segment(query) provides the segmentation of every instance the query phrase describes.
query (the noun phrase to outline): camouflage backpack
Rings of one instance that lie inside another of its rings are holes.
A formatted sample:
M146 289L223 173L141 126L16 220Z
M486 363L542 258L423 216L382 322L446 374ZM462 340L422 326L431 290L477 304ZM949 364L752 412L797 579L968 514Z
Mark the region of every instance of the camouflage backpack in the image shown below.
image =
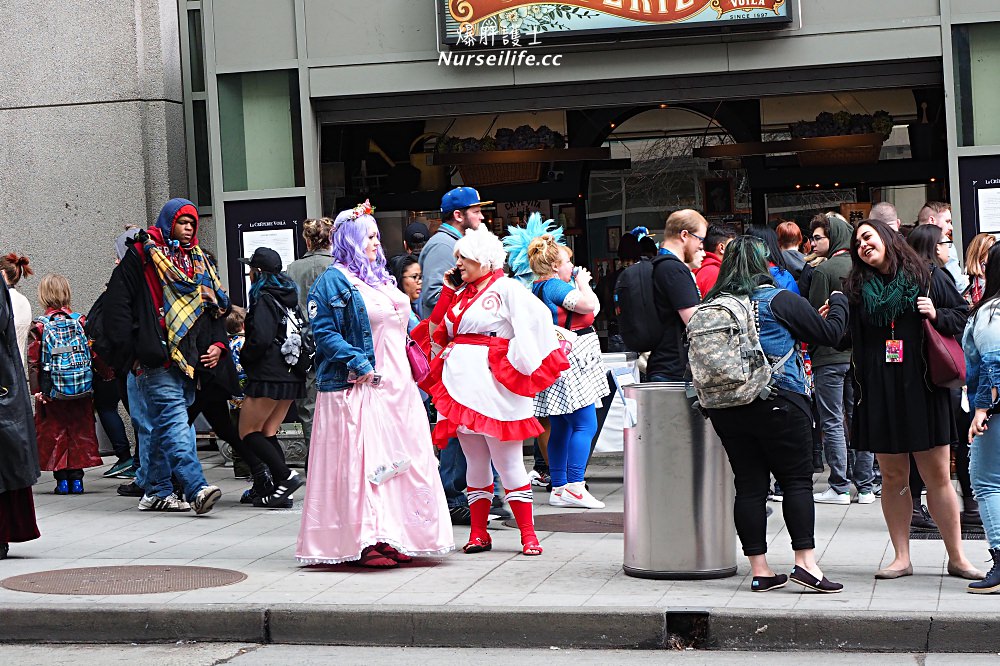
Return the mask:
M747 297L739 297L728 294L721 294L698 306L687 324L688 354L695 393L702 408L717 409L746 405L758 398L767 399L772 393L771 382L773 374L795 353L795 346L772 367L760 344L756 304Z

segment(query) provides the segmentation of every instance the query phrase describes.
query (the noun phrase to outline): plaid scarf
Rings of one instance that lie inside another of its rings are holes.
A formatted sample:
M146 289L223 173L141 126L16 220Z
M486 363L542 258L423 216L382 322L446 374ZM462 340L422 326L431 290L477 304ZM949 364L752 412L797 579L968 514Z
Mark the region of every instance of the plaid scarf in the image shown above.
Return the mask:
M191 247L188 258L193 268L193 277L188 277L184 270L175 263L170 249L159 246L151 240L146 242L145 249L163 285L164 309L164 319L167 335L168 348L171 360L190 378L194 377L195 367L184 355L181 345L185 337L207 308L213 317L219 318L229 307L229 300L215 271L198 246Z

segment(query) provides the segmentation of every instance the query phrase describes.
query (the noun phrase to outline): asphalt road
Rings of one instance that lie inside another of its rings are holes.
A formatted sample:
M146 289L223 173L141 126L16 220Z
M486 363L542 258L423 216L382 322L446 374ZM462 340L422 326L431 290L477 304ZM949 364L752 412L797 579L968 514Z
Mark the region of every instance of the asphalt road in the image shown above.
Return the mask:
M182 643L165 645L0 645L0 664L16 664L20 666L50 666L55 663L66 663L75 665L130 666L142 663L164 666L215 666L219 665L254 666L285 664L304 666L335 664L339 666L381 664L432 664L436 666L509 663L535 663L609 666L615 664L743 665L752 660L772 666L799 666L805 661L826 666L869 664L881 666L933 666L957 664L971 666L1000 663L1000 654L868 654L837 652L748 652L607 650L411 648L400 648Z

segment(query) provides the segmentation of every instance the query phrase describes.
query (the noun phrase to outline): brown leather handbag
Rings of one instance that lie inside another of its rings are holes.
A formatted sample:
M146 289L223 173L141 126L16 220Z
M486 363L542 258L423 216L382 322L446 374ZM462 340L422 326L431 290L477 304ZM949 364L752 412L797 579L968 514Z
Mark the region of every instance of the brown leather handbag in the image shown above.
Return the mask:
M943 388L960 388L965 385L966 377L966 368L964 354L961 344L952 336L945 335L936 330L930 320L924 319L922 323L923 327L929 378L935 386Z

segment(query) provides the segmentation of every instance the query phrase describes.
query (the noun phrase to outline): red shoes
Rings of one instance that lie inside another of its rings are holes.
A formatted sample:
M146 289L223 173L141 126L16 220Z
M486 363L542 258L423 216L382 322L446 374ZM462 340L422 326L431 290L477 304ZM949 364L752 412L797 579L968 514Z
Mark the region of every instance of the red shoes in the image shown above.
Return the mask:
M406 564L412 562L413 558L400 552L389 544L381 542L372 546L368 546L363 550L360 559L355 563L359 566L367 568L386 569L393 568L401 564Z
M489 551L492 549L492 541L490 537L475 536L470 538L469 542L462 549L464 553L471 554Z
M542 554L543 550L536 536L533 534L522 539L522 553L527 556L537 556Z

